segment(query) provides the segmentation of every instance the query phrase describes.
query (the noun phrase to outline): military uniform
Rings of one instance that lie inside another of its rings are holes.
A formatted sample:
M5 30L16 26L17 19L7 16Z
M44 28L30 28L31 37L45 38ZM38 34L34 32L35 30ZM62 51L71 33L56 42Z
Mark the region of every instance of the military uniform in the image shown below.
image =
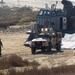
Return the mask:
M0 57L1 55L1 49L2 51L1 47L3 47L3 45L0 39Z

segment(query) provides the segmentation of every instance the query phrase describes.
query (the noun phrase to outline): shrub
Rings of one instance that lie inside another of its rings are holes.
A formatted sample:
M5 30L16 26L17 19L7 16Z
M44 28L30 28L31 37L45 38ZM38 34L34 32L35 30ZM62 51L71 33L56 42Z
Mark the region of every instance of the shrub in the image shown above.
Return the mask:
M24 66L24 64L22 58L14 54L9 57L9 62L10 66L15 67L19 67Z
M5 75L2 73L0 73L0 75Z
M13 54L7 57L4 57L0 58L0 71L2 69L6 69L12 67L18 67L31 66L35 66L36 67L40 65L38 62L34 61L30 62L27 60L22 60L22 58L17 55Z
M10 65L8 61L10 60L6 57L4 57L0 59L0 69L5 69L10 67Z
M12 55L11 55L8 57L2 57L0 60L0 69L6 69L12 67L19 67L24 66L24 64L22 58L14 54Z

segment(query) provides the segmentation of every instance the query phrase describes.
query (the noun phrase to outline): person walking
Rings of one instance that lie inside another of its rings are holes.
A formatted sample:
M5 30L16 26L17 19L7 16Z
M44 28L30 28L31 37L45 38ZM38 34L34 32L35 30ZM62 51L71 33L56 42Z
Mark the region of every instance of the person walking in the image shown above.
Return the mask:
M0 57L2 54L1 53L3 45L1 39L0 40Z

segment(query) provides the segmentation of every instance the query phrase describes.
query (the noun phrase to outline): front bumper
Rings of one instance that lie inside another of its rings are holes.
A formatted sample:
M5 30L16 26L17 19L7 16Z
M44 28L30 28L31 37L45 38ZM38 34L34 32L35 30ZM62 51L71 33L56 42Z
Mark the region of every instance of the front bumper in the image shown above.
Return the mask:
M35 42L31 44L31 47L35 47L36 49L47 48L48 46L49 45L43 42Z

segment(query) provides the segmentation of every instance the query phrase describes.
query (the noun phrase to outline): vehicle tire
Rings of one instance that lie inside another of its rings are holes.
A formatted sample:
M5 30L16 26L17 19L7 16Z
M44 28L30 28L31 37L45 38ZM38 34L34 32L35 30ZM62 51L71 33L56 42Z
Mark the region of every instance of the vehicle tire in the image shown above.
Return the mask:
M32 54L35 54L36 53L36 49L37 48L33 47L31 49Z
M51 50L51 42L49 42L49 46L47 47L47 51L50 52Z
M61 51L61 43L56 43L56 49L57 51Z

